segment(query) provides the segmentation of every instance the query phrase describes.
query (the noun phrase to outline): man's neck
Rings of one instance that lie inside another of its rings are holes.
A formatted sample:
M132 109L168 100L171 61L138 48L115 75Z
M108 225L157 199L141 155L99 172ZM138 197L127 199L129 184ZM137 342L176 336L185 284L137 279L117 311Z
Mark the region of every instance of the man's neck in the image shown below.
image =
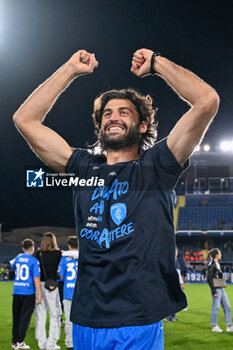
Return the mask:
M23 253L26 254L33 255L34 251L32 250L26 250L28 251L24 250L23 249Z
M125 149L117 151L113 150L107 150L107 154L106 156L107 160L107 164L111 165L122 162L127 162L138 159L139 155L138 154L138 148L137 146L129 149Z

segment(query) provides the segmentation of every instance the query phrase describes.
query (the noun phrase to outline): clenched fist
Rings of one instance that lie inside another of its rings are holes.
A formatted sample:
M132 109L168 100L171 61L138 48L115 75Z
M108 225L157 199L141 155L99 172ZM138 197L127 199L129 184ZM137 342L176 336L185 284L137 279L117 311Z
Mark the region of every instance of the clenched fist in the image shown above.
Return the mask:
M95 68L97 68L99 63L98 62L96 59L94 54L92 53L90 53L85 50L79 50L70 58L68 62L69 62L76 75L82 75L89 74L93 72Z
M148 75L150 75L150 70L151 58L153 54L153 51L148 49L140 49L136 51L133 56L132 63L131 72L140 77L144 77Z

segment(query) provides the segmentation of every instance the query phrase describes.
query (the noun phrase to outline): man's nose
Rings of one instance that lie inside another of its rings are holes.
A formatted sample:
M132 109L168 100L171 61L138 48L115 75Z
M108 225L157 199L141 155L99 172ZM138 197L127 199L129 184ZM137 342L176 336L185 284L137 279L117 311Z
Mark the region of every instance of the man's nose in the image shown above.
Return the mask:
M120 116L120 114L116 109L114 112L113 110L110 116L110 120L119 120Z

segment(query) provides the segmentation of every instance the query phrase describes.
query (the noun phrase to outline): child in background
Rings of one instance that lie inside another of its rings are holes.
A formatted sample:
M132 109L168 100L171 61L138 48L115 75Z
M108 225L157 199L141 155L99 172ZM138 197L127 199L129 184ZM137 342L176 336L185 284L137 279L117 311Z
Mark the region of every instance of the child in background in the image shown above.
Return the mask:
M61 279L64 279L63 299L63 303L66 321L65 327L65 331L66 335L65 342L68 350L73 350L72 329L72 324L70 320L70 312L72 299L76 280L77 275L78 261L78 244L76 236L70 236L67 241L68 247L68 251L63 252L59 267L59 274Z
M32 256L34 252L34 242L30 239L26 239L22 241L22 246L23 254L18 255L15 259L11 261L12 268L15 272L14 286L13 291L13 303L12 307L13 311L13 326L12 349L30 349L30 346L25 344L24 340L26 335L27 330L29 326L32 314L34 310L35 304L35 287L37 292L37 304L41 303L40 269L39 260Z

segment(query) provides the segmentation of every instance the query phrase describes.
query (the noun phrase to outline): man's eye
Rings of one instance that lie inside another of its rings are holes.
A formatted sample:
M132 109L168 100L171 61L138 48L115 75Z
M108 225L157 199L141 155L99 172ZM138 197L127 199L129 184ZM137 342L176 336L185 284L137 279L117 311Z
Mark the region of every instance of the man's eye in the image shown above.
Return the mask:
M126 111L120 111L122 112L120 113L125 115L129 113Z

